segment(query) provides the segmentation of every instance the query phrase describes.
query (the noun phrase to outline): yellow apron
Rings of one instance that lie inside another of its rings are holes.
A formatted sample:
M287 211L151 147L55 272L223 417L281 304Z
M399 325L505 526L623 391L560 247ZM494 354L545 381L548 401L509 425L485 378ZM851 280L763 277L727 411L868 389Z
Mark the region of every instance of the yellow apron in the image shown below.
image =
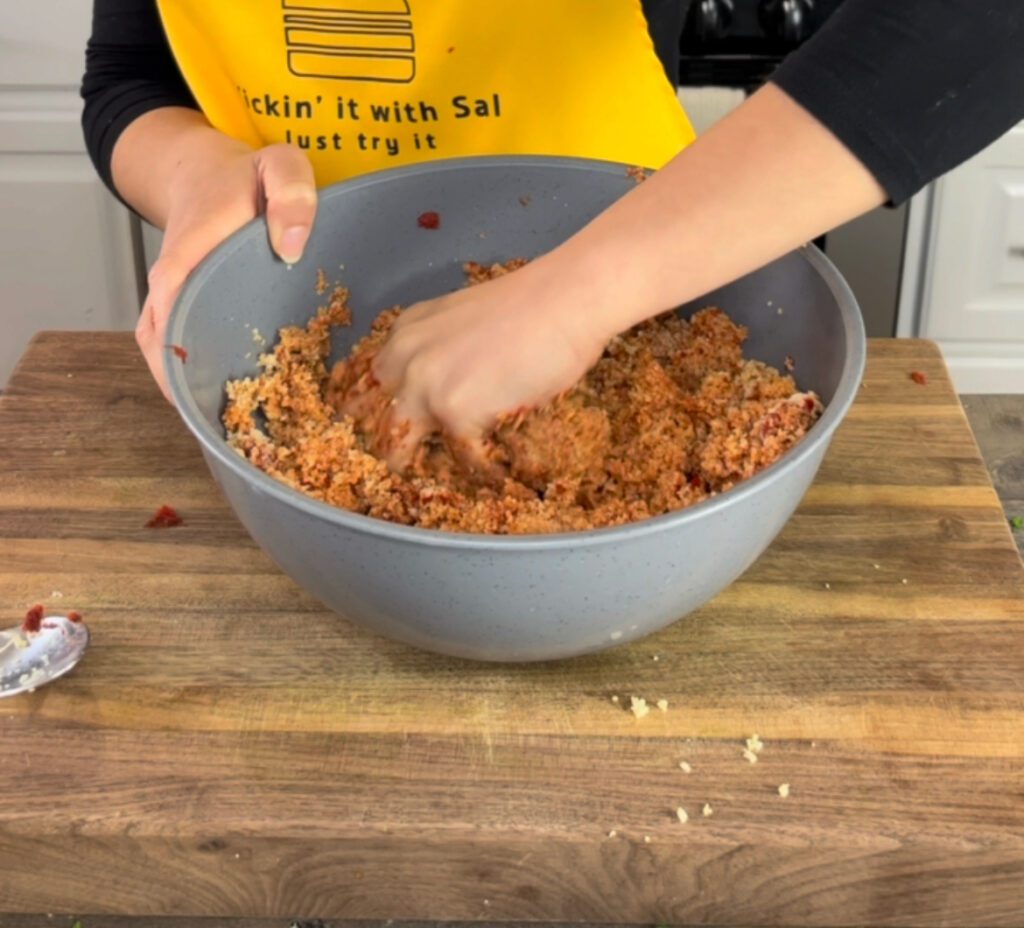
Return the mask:
M391 0L157 0L162 20L180 69L212 125L254 147L286 141L308 151L320 186L377 169L431 159L479 154L537 154L582 156L660 168L695 136L654 51L638 0Z

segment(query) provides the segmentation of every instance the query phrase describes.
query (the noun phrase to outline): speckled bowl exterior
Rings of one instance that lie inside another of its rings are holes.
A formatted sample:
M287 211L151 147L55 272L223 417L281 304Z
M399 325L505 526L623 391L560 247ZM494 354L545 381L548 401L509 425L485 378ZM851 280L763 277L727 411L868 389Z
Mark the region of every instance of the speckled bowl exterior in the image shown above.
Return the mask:
M861 381L866 341L856 301L835 268L814 247L806 247L679 310L685 314L713 303L750 328L747 355L780 367L791 354L801 388L817 390L827 409L805 439L774 465L727 493L682 511L625 526L571 534L505 537L458 534L400 526L337 509L307 497L262 474L227 445L221 423L225 380L257 373L253 328L270 340L281 326L304 323L320 301L314 290L317 268L351 288L355 325L335 335L334 356L342 356L383 308L404 305L463 286L463 261L490 262L540 254L558 244L633 186L622 165L573 159L490 157L443 161L366 176L322 191L315 230L301 262L289 269L271 254L262 219L247 225L208 257L184 286L170 321L168 342L188 350L187 364L166 351L171 388L182 417L201 445L212 473L247 530L284 572L337 613L376 633L441 653L489 661L538 661L594 652L644 636L685 616L739 577L775 537L803 497ZM424 230L416 221L425 210L440 213L440 229Z

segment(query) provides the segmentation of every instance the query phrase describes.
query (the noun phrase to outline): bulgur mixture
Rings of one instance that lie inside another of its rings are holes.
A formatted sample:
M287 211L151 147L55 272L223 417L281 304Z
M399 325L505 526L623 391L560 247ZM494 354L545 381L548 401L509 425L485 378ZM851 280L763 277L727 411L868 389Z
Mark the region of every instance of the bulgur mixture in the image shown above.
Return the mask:
M747 332L718 308L704 308L687 321L670 313L642 324L614 340L580 383L545 407L500 423L488 438L494 470L484 476L464 470L440 435L425 442L407 473L395 474L375 455L372 428L338 412L344 398L371 385L370 366L400 310L384 311L347 358L328 371L332 329L351 324L347 290L339 286L305 327L283 327L274 348L261 357L259 376L227 382L228 403L223 418L229 444L256 466L286 484L324 502L391 522L456 532L514 534L575 531L618 525L684 508L727 490L770 464L801 439L823 410L815 394L799 392L791 376L741 354ZM510 272L526 262L518 260L486 267L472 263L465 266L470 285Z

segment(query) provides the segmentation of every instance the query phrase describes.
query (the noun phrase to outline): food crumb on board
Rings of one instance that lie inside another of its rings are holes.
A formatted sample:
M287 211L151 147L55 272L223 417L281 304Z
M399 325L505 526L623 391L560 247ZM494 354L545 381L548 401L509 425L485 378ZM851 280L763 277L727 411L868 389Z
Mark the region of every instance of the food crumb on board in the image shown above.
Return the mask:
M786 783L783 783L778 786L778 792L779 796L783 798L787 798L790 794L790 784Z
M688 762L684 761L680 761L678 767L685 773L690 774L692 771L692 767Z
M782 306L778 307L776 311L779 316L783 315L784 311L782 307L780 307Z
M251 335L253 342L261 346L266 345L266 340L257 327L253 327L251 331Z
M617 704L619 704L619 696L617 695L612 695L610 698L612 703Z
M918 385L925 385L929 382L927 376L924 372L915 370L915 371L910 372L910 379Z
M873 563L873 567L876 571L881 569L881 565L877 563Z
M662 712L666 712L668 709L668 701L665 699L659 699L656 703L657 708Z
M823 587L827 590L831 590L831 586L829 582L825 582Z
M679 822L684 824L688 822L689 818L687 813L684 808L680 806L676 810L676 816Z
M645 844L646 843L651 843L651 838L649 835L645 835L643 839Z
M702 814L704 817L708 817L712 816L714 811L710 803L705 803L702 809Z
M652 660L656 662L660 660L660 656L656 654L652 656Z
M904 585L908 584L908 579L906 578L902 578L900 582Z
M748 750L752 752L757 753L763 749L764 745L757 733L753 733L749 738L747 738L745 743Z
M160 506L154 515L145 523L145 527L150 528L167 528L179 526L185 523L175 509L166 504Z
M752 751L748 749L744 749L742 756L751 764L756 764L758 760L757 754Z
M614 838L617 836L617 831L613 829L606 834L609 839Z
M630 709L638 720L648 714L650 710L646 700L642 697L630 696Z
M52 456L57 457L67 456L65 455L67 454L66 450L59 449L52 452Z
M63 593L58 590L53 590L50 595L50 598L55 599L59 599L63 598Z

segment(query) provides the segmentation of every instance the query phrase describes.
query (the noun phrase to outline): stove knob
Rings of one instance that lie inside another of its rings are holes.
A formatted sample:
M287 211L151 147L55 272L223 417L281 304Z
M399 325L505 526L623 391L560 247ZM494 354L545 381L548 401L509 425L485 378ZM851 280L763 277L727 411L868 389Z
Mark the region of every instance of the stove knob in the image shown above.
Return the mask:
M694 10L695 18L694 24L697 37L702 44L718 40L724 36L732 22L734 7L734 0L700 0L698 7Z
M771 36L792 45L798 44L809 36L811 25L811 15L814 9L814 0L760 0L759 17L762 28Z

